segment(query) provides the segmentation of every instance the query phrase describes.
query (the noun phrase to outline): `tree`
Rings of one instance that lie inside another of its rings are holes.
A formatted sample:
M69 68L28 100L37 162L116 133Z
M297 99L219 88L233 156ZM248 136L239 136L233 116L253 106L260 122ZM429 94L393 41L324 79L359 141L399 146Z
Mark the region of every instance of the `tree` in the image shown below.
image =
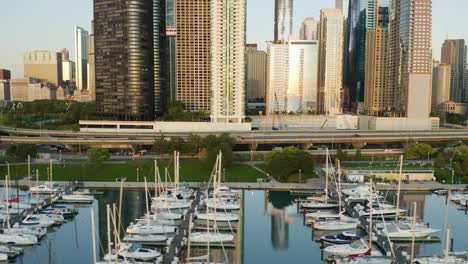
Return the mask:
M336 154L336 158L342 161L346 160L347 158L347 153L344 152L341 148L341 147L337 149Z
M314 169L314 163L310 154L295 147L287 147L281 150L274 150L268 154L265 159L267 170L271 172L274 177L281 181L286 181L290 175L297 173L300 169L303 172L312 172Z
M229 167L232 165L233 159L233 153L232 148L229 144L225 143L221 143L219 146L208 149L207 160L206 158L207 164L211 165L215 163L217 155L218 155L221 150L222 154L222 167Z
M463 162L467 157L468 159L468 145L463 145L465 144L458 146L453 152L453 156L456 161Z
M436 152L432 146L428 144L411 144L404 147L404 153L405 159L425 159L425 158L433 156Z
M436 161L435 159L434 167L437 169L443 168L446 164L446 160L445 159L444 154L440 153L437 156Z
M357 150L356 148L355 155L355 160L361 160L362 158L362 153L360 148L358 148Z
M99 148L92 148L87 151L88 159L88 161L92 162L96 162L99 163L110 159L109 149Z
M18 158L23 160L27 158L28 156L35 157L37 153L34 145L30 145L28 144L26 145L11 145L7 148L6 153L9 156Z

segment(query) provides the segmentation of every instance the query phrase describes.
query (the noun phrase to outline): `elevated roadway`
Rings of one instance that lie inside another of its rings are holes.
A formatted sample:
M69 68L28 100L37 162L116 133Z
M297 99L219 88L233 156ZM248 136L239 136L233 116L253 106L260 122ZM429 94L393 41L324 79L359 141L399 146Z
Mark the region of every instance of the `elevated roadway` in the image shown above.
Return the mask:
M306 144L304 145L335 143L343 143L359 145L410 142L446 142L463 141L468 140L468 129L442 129L434 131L360 131L355 130L339 131L255 131L230 134L237 138L238 144L256 147L261 144L269 145L292 144ZM161 134L138 133L95 133L85 132L63 131L19 129L0 127L0 142L18 144L57 144L114 147L126 147L134 145L153 145L155 138L161 136ZM174 133L172 134L162 134L167 138L178 136L187 137L192 133ZM201 137L208 133L200 133Z

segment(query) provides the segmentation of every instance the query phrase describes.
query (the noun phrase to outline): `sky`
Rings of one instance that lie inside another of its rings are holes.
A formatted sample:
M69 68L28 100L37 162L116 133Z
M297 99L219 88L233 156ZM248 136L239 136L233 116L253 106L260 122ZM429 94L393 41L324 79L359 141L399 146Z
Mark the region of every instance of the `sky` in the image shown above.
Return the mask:
M37 50L54 50L58 51L63 48L69 49L71 60L74 60L74 26L79 25L89 30L93 14L92 4L94 0L16 0L12 1L2 1L0 17L0 62L0 68L10 69L14 78L23 77L23 52ZM468 0L433 0L433 54L436 59L440 57L440 48L444 38L463 38L468 40ZM247 0L247 43L259 43L260 48L265 49L266 41L273 40L274 0ZM320 8L332 8L335 0L294 0L294 34L298 34L301 23L305 18L311 16L319 19Z

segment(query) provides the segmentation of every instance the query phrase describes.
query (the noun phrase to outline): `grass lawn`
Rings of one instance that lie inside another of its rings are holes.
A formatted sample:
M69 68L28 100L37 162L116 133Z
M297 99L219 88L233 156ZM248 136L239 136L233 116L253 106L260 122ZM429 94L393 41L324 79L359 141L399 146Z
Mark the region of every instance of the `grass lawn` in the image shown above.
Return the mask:
M302 182L308 179L315 178L319 177L318 176L315 172L302 172L300 178L300 179L299 178L299 173L297 173L290 175L286 181L281 181L279 182L292 183L299 183L299 181L300 180ZM255 165L259 168L264 171L268 173L274 178L278 180L278 177L275 177L275 173L271 171L269 171L265 164L258 164L260 165Z
M75 165L57 165L53 166L53 180L58 181L72 181L76 180L89 181L114 181L118 177L126 177L128 181L137 181L137 168L139 168L139 179L141 182L146 175L148 181L154 182L154 161L150 160L136 160L134 161L129 161L124 164L97 164ZM208 180L212 170L212 166L208 166L204 163L197 160L185 160L180 162L180 182L202 182ZM226 168L224 181L229 182L256 182L256 179L264 177L264 175L256 170L244 164L234 164L230 167ZM13 180L17 177L22 178L27 175L27 166L11 166L11 179ZM47 165L31 165L32 171L39 170L40 180L47 180ZM161 161L158 165L161 177L164 181L164 166ZM7 167L0 167L0 175L7 175ZM171 176L173 179L173 167L171 163L168 169Z
M377 161L377 162L374 161L371 165L370 162L349 163L343 162L342 165L345 169L369 170L399 170L399 164L397 163L382 163ZM406 163L408 164L403 164L403 170L414 170L429 169L433 169L433 165L424 163L422 164L410 164Z

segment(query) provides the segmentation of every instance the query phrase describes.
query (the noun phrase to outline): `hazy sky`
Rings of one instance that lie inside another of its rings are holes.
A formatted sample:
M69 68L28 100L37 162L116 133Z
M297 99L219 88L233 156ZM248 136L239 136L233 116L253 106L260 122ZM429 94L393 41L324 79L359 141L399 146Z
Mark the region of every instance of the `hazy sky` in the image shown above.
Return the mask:
M75 25L80 25L89 30L92 17L92 0L20 0L8 1L4 0L1 5L0 24L0 68L11 69L13 77L23 77L23 52L34 50L59 50L63 48L69 48L71 59L74 60L73 32ZM441 45L446 36L453 38L463 38L468 39L468 0L433 0L433 37L434 57L439 59ZM274 0L248 0L247 43L257 43L264 49L265 42L273 38L273 28ZM298 34L299 28L302 21L309 16L319 17L319 9L333 7L335 0L295 0L294 34Z

